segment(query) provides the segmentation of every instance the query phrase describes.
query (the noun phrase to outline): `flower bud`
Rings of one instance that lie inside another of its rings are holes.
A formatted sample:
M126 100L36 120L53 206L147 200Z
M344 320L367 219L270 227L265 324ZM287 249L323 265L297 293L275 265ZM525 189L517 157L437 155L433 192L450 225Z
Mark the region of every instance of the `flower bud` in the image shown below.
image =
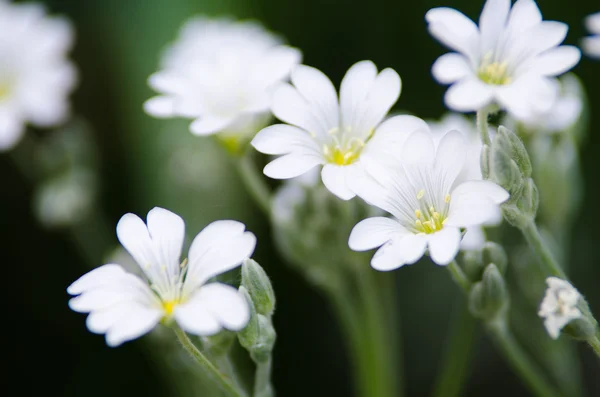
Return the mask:
M486 268L483 275L482 281L475 283L472 288L469 294L469 307L473 315L487 321L491 321L499 315L507 305L507 292L505 283L503 278L495 264L489 264Z
M496 146L491 150L490 173L490 177L495 182L507 190L512 193L520 183L522 179L521 173L518 166L510 157L510 155Z
M228 353L236 336L235 332L224 330L214 335L204 338L205 347L209 350L212 355L217 356L222 356Z
M272 353L276 339L276 333L271 320L263 315L258 314L259 335L252 347L249 351L252 358L255 362L263 362L267 361Z
M240 286L239 289L240 292L245 298L248 303L250 310L250 318L248 323L245 328L237 333L240 344L242 346L248 350L253 346L259 335L258 313L257 312L253 302L247 290L244 286Z
M537 188L534 182L530 177L525 182L519 199L516 204L521 213L531 219L534 219L537 213L538 208L539 204L539 193Z
M485 245L482 251L483 262L486 266L490 264L494 264L503 275L506 271L508 261L507 254L502 246L494 242L488 241Z
M513 132L509 130L503 126L498 127L498 133L509 145L511 151L510 156L515 161L519 168L522 174L525 178L529 178L532 173L532 166L529 155L525 146L520 138Z
M482 251L478 250L464 251L461 262L462 266L461 267L463 271L472 282L480 281L482 276L484 265Z
M257 313L267 316L271 316L273 314L275 307L275 296L273 288L269 278L262 267L255 261L251 259L246 259L243 263L241 272L242 276L242 284L246 289L253 302Z

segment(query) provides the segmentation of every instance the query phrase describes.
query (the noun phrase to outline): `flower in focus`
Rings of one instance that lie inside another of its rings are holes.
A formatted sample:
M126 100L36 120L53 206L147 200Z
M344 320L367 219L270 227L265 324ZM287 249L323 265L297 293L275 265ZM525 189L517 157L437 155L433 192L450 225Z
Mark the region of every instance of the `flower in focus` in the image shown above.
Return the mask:
M578 121L582 113L583 105L581 94L581 90L577 78L570 74L567 74L560 79L560 90L549 110L541 113L532 113L528 118L521 120L526 130L553 134L567 131L571 127Z
M147 215L147 225L135 214L125 214L117 224L117 235L122 245L133 257L144 273L148 282L137 276L127 272L118 264L107 264L89 272L69 286L67 292L72 295L78 295L69 301L70 308L76 312L88 313L87 326L91 332L105 334L108 346L116 346L147 333L161 320L167 323L174 321L186 331L193 334L206 336L216 334L223 328L235 331L242 329L248 323L249 311L247 303L235 288L218 282L206 283L212 278L236 267L253 253L256 242L255 236L246 230L242 223L234 221L217 221L210 224L197 235L190 246L188 260L180 262L185 230L184 222L178 215L161 208L154 208Z
M587 17L585 21L586 26L588 30L592 33L592 36L584 38L582 41L582 48L588 55L593 57L600 58L600 11Z
M401 160L392 157L386 165L374 163L365 174L354 180L353 187L359 197L391 214L392 218L382 217L367 218L356 225L352 231L349 240L349 247L356 251L365 251L381 246L372 259L371 264L375 269L385 271L395 269L406 264L412 264L421 258L427 249L433 261L441 266L451 262L457 254L461 241L461 229L496 223L501 219L500 204L508 199L509 195L504 189L492 182L481 180L461 181L459 177L465 163L468 145L463 133L452 131L444 135L437 146L429 129L413 132L404 144Z
M0 78L0 150L7 150L16 145L24 132L26 122L39 127L48 127L56 125L64 120L69 110L68 96L74 87L76 80L76 71L65 56L72 46L73 34L71 26L65 19L47 16L42 5L34 4L15 4L0 0Z
M317 69L303 65L296 67L291 76L292 84L280 84L274 91L272 110L275 116L288 124L277 124L261 130L252 141L252 145L260 152L273 155L284 155L269 163L264 169L265 175L277 179L289 179L305 173L318 165L324 165L321 172L322 181L329 191L345 201L353 198L356 194L350 189L349 182L360 170L362 163L377 159L381 153L392 151L406 138L408 131L424 122L412 116L398 116L382 121L400 95L401 81L397 73L388 67L378 74L376 66L370 61L360 61L350 68L343 79L340 90L339 99L335 88L327 76Z
M156 117L167 118L180 116L195 119L190 126L191 132L197 135L209 135L220 133L224 139L253 134L270 120L270 87L288 78L290 71L301 59L300 51L282 44L281 40L256 23L231 21L224 19L212 20L204 18L194 18L184 25L176 42L167 49L162 60L162 70L150 76L149 85L160 94L147 101L144 106L147 113Z
M553 277L549 277L546 281L548 286L545 296L541 304L538 315L544 318L544 324L549 335L554 339L558 338L563 327L573 320L582 317L582 313L576 306L581 296L577 290L568 282L559 278Z
M568 26L561 22L543 21L539 8L533 0L518 0L511 9L510 0L487 0L479 20L479 26L457 10L445 7L432 9L425 15L430 33L443 44L455 52L443 55L433 64L432 73L441 84L452 84L445 96L446 105L454 110L463 112L476 111L495 103L518 119L526 119L533 113L542 113L549 110L556 95L557 87L554 77L567 71L577 64L581 55L578 48L571 46L560 46L567 34Z

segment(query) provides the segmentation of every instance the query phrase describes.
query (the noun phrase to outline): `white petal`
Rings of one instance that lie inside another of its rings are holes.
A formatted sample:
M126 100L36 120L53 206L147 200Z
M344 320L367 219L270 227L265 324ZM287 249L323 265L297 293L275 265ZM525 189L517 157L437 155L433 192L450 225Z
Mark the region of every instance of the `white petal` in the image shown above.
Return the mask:
M377 250L371 261L371 265L375 270L382 271L389 271L394 270L406 264L400 251L400 245L398 240L390 240Z
M286 83L281 83L274 88L272 100L272 112L276 117L285 122L299 127L310 133L325 136L331 127L327 125L327 119L323 119L319 109L311 106L303 96L299 93L297 89Z
M455 198L459 199L470 197L484 197L492 201L493 203L500 204L506 201L510 196L508 192L505 189L493 182L485 180L486 181L469 181L461 184L452 191L451 199Z
M373 217L360 221L352 230L349 239L349 247L355 251L366 251L380 246L390 240L395 236L406 234L408 233L405 228L400 225L396 220L384 217Z
M508 28L512 36L513 37L534 26L542 22L542 16L536 3L532 0L517 0L513 6L509 17Z
M424 254L426 250L427 246L427 239L426 235L422 234L411 234L409 233L401 238L398 242L398 248L403 260L407 264L412 264L418 261Z
M159 207L155 207L147 214L147 227L153 243L159 261L162 266L166 266L172 276L176 278L179 274L179 267L185 235L185 225L183 219L179 216L170 211Z
M340 104L342 123L342 127L349 126L356 126L362 110L364 110L364 103L373 85L377 75L377 69L373 62L364 60L356 63L348 70L341 83L340 92Z
M202 287L198 292L198 296L193 299L201 299L204 305L218 320L221 325L226 328L233 331L238 331L244 328L248 322L250 315L249 307L245 298L234 288L228 285L217 283L212 283Z
M215 316L208 309L202 300L194 299L176 307L174 311L174 318L184 331L197 335L208 336L216 334L223 328Z
M22 136L25 131L24 128L23 121L19 119L16 115L12 114L8 111L0 111L0 151L2 151L10 149L16 145Z
M439 188L444 195L448 193L458 176L461 172L467 158L467 152L468 148L466 140L462 132L454 130L445 134L438 145L435 157L435 164L436 174L439 175Z
M159 268L161 265L155 255L153 244L151 240L145 223L135 214L129 213L122 216L117 225L117 237L123 246L135 260L142 269L146 269L149 267Z
M591 32L596 34L600 34L600 12L597 12L597 13L590 15L586 18L584 22L587 29Z
M291 80L297 90L306 100L313 111L327 128L327 130L339 126L339 108L336 90L332 83L326 75L317 69L304 65L299 65L293 71L291 75Z
M562 46L550 50L538 56L535 60L532 69L545 76L555 76L566 72L575 66L579 61L581 57L581 53L579 49L573 46Z
M443 55L436 60L432 67L432 74L437 81L443 84L449 84L461 79L471 74L472 72L468 59L464 55L457 53L448 53Z
M493 98L493 89L476 78L467 78L452 85L447 91L445 95L445 102L448 107L456 111L464 112L475 111L479 110L490 104Z
M316 142L307 132L296 127L284 124L277 124L265 128L258 133L251 142L255 149L263 153L273 155L278 155L296 152L309 152L318 153L319 148Z
M354 176L348 183L352 191L362 199L369 204L377 207L397 217L401 216L395 206L388 187L381 184L371 175L371 171L368 173L363 169ZM373 172L376 174L378 179L390 179L390 167L381 165L377 163L370 163L370 168L377 171Z
M591 37L587 37L582 40L582 49L589 55L595 57L600 57L600 36L595 36Z
M558 84L554 81L538 75L525 75L520 77L512 84L497 88L496 95L498 101L511 115L520 120L526 120L536 116L539 113L543 113L549 111L555 100L558 93Z
M459 250L461 237L460 230L455 227L445 226L439 231L427 236L428 240L429 254L434 262L439 265L447 265L455 258Z
M256 245L256 237L250 232L245 231L245 225L236 221L225 220L211 223L197 235L190 246L189 255L189 264L184 293L189 293L195 288L203 284L210 278L230 270L240 265L243 260L251 256Z
M276 46L268 51L263 61L257 64L254 70L253 78L259 81L262 86L269 86L277 82L287 79L292 69L301 61L302 55L298 49L287 46Z
M224 130L235 121L233 117L219 117L211 115L205 115L200 118L193 121L190 126L190 130L194 135L201 136L205 136L215 134Z
M118 279L122 277L125 272L123 268L119 265L113 264L108 264L97 268L85 274L75 281L67 288L67 292L71 295L76 295L80 294L86 290L92 289L104 285L109 285Z
M412 133L416 131L429 131L428 123L417 117L408 115L392 116L380 124L375 131L374 135L366 144L361 154L361 163L380 160L382 154L401 158L402 149L405 142Z
M145 334L155 327L162 317L162 312L156 309L147 308L140 305L135 310L131 310L129 314L113 324L106 334L106 341L108 346L115 347L125 342L139 337Z
M162 93L171 94L177 94L185 91L185 83L183 79L174 73L166 72L159 72L150 76L148 80L148 84L155 90Z
M438 40L449 48L464 54L472 61L476 61L476 56L479 44L479 32L478 28L474 22L458 11L447 7L442 7L429 10L425 17L428 24L429 32Z
M483 53L493 50L502 33L505 28L510 8L510 0L487 0L480 16L479 23L479 28L481 36L481 47Z
M325 164L321 171L321 175L323 183L328 190L342 200L350 200L356 195L349 187L347 183L348 175L353 167L356 167L356 165L341 166L332 164Z
M428 130L426 131L418 131L411 134L404 144L402 153L402 157L407 164L414 165L423 165L425 166L432 165L435 158L434 154L435 152L435 146L432 135Z
M483 248L486 241L486 237L482 227L473 226L466 229L466 232L461 240L460 249L464 251L468 251L479 250Z
M356 113L353 118L353 124L349 126L355 129L354 134L363 137L368 136L371 132L383 119L399 97L401 89L401 80L399 76L393 69L387 68L382 71L375 79L363 103L358 103L355 109Z
M157 96L147 100L144 104L144 109L147 114L160 118L167 118L176 116L175 107L175 99L171 97L167 96Z
M265 166L263 171L266 176L276 179L287 179L299 176L307 172L316 166L323 163L323 159L315 155L303 154L288 154L274 160Z

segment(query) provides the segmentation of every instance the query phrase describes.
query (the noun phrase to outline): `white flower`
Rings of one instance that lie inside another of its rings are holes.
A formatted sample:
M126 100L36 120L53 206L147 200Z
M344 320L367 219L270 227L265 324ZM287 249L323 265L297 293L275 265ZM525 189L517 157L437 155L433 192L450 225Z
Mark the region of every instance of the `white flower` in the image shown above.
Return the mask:
M244 224L234 221L217 221L210 224L196 236L190 247L188 261L179 262L185 234L184 221L176 214L161 208L154 208L147 215L147 225L135 214L125 214L117 224L117 235L121 243L142 269L148 281L125 271L121 266L114 264L104 265L86 274L69 286L68 293L76 296L69 301L70 308L76 312L90 313L87 319L88 330L105 335L108 346L116 346L145 334L161 321L175 321L187 332L199 335L212 335L224 328L236 331L242 329L250 318L248 304L235 288L217 282L207 283L211 278L239 266L243 260L251 255L257 242L253 233L245 232Z
M365 174L354 180L353 187L357 194L367 202L388 212L392 217L375 217L366 219L357 224L352 231L349 240L350 248L356 251L365 251L381 246L370 263L377 270L392 270L404 265L414 263L421 258L427 249L434 262L440 265L445 265L452 261L458 252L461 239L461 228L497 223L501 216L499 204L508 199L509 195L503 188L489 181L475 180L460 183L458 179L464 164L468 145L463 135L456 130L445 134L436 148L431 132L425 126L422 130L414 132L404 143L401 160L394 158L385 166L376 163L372 163Z
M280 84L274 91L272 110L276 117L291 125L279 124L268 127L259 132L251 143L260 152L273 155L284 155L269 163L264 169L265 175L277 179L287 179L301 175L318 165L324 165L321 172L323 182L330 191L341 199L348 200L355 196L348 183L360 169L362 163L378 157L380 153L393 150L405 137L403 129L421 121L411 116L397 116L381 122L400 95L401 81L397 73L391 69L385 69L378 74L376 66L370 61L362 61L351 67L342 81L339 98L331 81L319 70L303 65L296 67L291 76L292 84Z
M542 21L541 14L534 0L518 0L511 9L510 0L488 0L481 14L478 26L463 14L451 8L434 8L426 14L429 31L439 41L455 52L442 55L431 68L434 76L441 84L452 84L445 96L446 105L454 110L464 112L481 110L491 104L497 104L519 119L527 118L531 113L547 111L552 104L557 89L554 77L571 69L580 60L580 50L572 46L561 46L569 27L564 23L552 21Z
M66 55L72 45L73 33L70 25L65 19L46 16L44 8L36 4L15 4L0 0L0 150L10 149L20 140L27 122L39 127L50 127L62 122L69 112L68 96L75 84L76 72L72 64L67 60Z
M157 117L166 118L179 116L195 119L189 128L195 135L209 135L221 132L236 135L253 134L265 125L270 117L270 90L273 85L288 78L291 68L300 62L301 54L299 50L281 44L281 40L256 23L194 18L185 24L177 41L165 52L162 62L163 69L150 77L149 85L161 94L145 102L145 112Z
M549 277L546 281L548 286L545 296L541 304L538 315L544 318L544 324L549 335L554 339L558 338L563 327L573 320L580 318L582 315L581 311L576 307L580 296L579 292L568 282L559 278L553 277Z
M579 120L583 107L579 83L575 77L571 75L565 75L560 80L560 91L549 110L545 112L537 113L532 113L528 118L521 120L528 131L532 131L548 133L556 133L565 132Z
M587 17L585 21L586 26L588 30L592 33L592 36L584 38L582 41L582 48L588 55L593 57L600 58L600 11Z

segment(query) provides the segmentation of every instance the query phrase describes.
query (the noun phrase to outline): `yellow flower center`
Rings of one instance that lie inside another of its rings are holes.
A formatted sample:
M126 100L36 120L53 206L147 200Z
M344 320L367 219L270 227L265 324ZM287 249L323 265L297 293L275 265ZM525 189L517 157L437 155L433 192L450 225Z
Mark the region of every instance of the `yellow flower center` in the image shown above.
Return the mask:
M478 76L480 80L488 84L495 85L504 85L509 84L512 80L511 76L507 73L508 65L506 61L502 62L491 62L492 55L488 53L488 55L484 57L480 67L478 71Z
M168 301L164 301L163 304L163 310L165 311L166 317L171 317L175 308L180 302L177 300L172 300Z
M450 194L446 195L444 200L445 204L443 208L437 209L433 206L427 207L422 200L426 192L422 189L417 194L417 198L419 201L421 208L415 210L415 228L417 233L432 234L442 229L447 216L447 211L450 200Z
M10 93L10 88L11 88L9 83L5 81L0 81L0 100L6 99L9 95Z
M358 137L350 136L351 128L347 126L345 133L338 128L333 128L328 132L332 139L330 143L323 145L323 153L326 160L330 163L342 166L349 165L355 162L359 158L362 151L367 142L373 134L374 130L372 128L367 137L364 141Z

